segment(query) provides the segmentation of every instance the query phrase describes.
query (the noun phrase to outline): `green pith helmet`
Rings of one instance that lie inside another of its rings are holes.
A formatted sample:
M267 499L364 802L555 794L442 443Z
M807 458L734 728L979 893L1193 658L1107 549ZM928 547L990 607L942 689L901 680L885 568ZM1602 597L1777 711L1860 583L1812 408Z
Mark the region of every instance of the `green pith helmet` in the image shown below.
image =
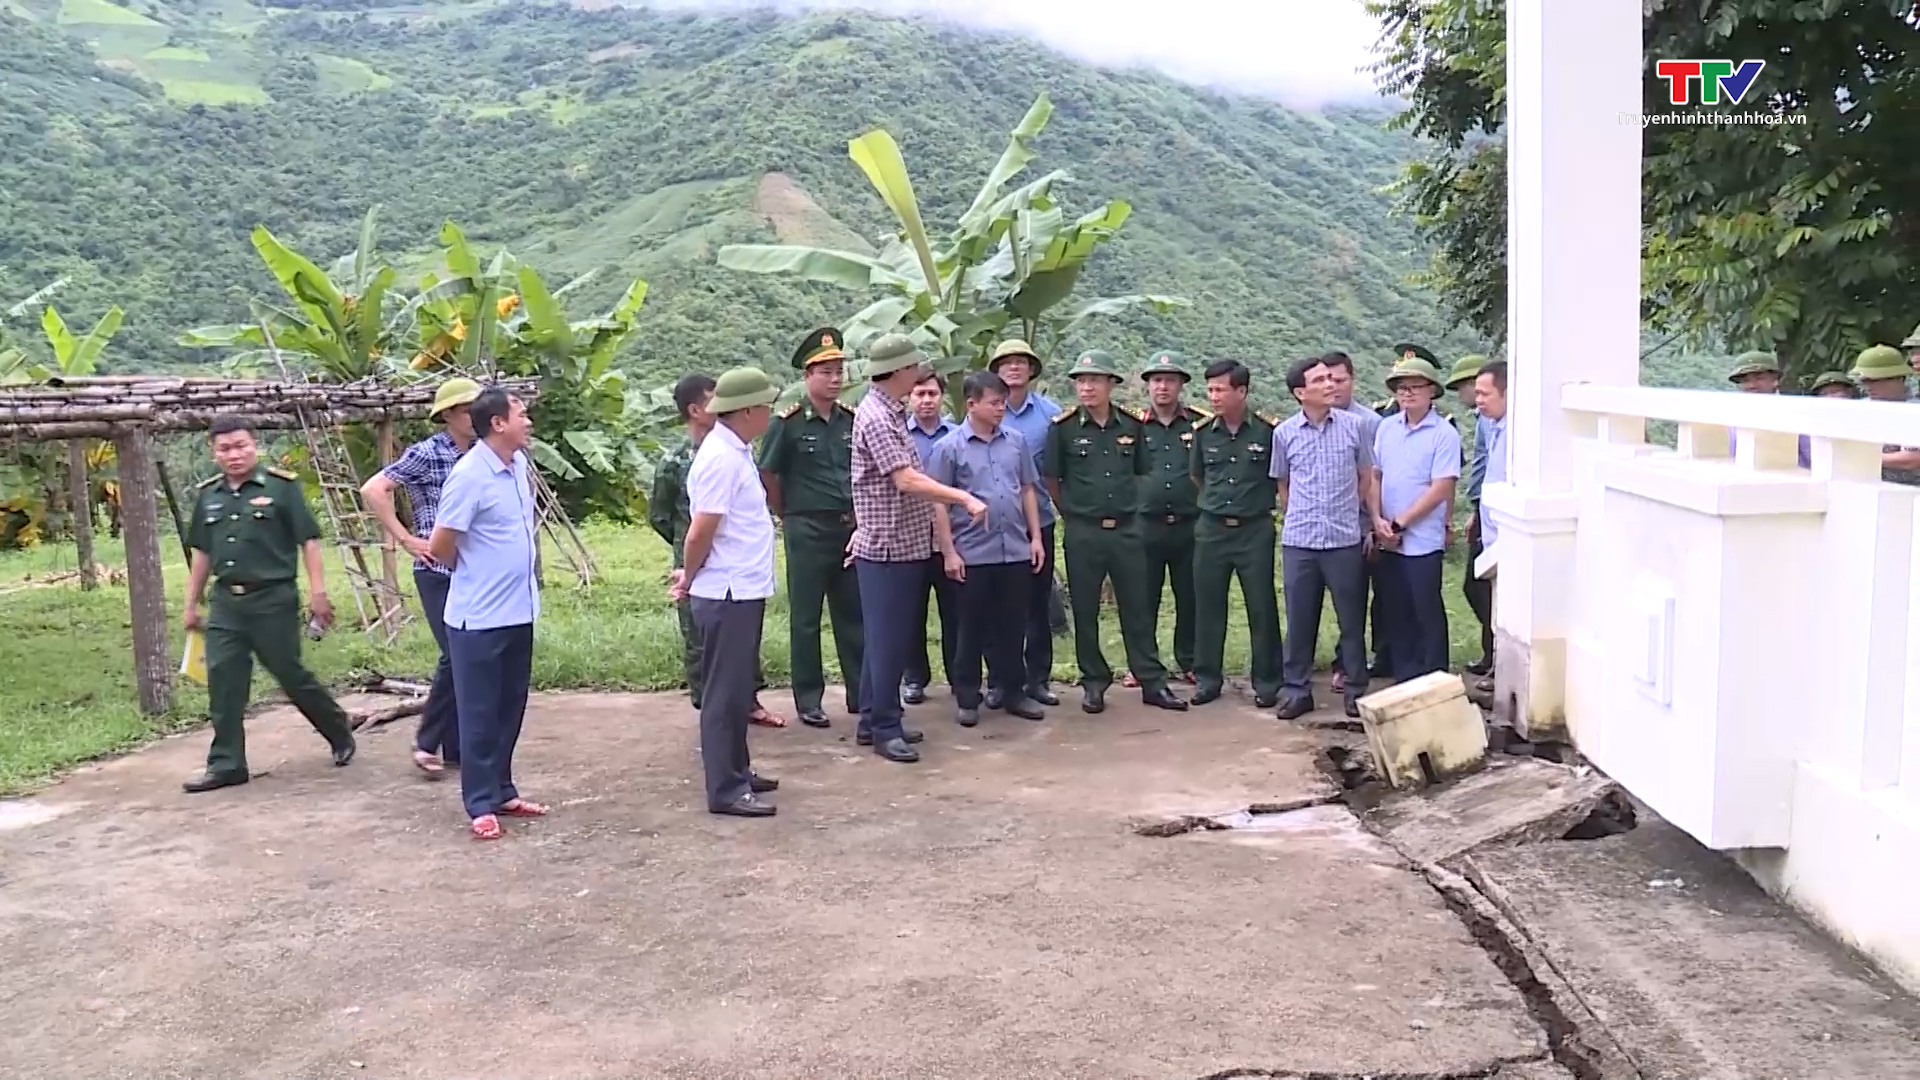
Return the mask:
M832 327L821 327L810 332L792 356L792 364L795 369L804 371L815 364L846 360L844 338L841 331Z
M907 335L895 333L885 335L875 340L868 349L867 374L873 376L890 374L906 368L930 364Z
M1144 381L1155 375L1177 375L1184 381L1191 382L1192 375L1182 367L1182 357L1177 352L1162 350L1152 355L1146 368L1140 373L1140 378Z
M1392 349L1396 363L1407 358L1409 354L1430 364L1437 370L1440 363L1438 359L1431 351L1420 345L1411 343L1393 344Z
M1042 369L1042 362L1033 349L1026 341L1018 339L1009 339L1000 343L993 352L987 366L989 371L997 373L1002 362L1007 358L1017 356L1025 358L1028 362L1030 370L1030 377L1038 377Z
M1860 352L1850 374L1861 380L1904 379L1913 373L1897 348L1886 345L1874 345Z
M1847 374L1836 371L1829 371L1821 374L1813 381L1810 387L1810 392L1817 395L1825 388L1833 386L1843 386L1857 395L1858 388Z
M1736 383L1743 378L1756 374L1769 373L1779 376L1781 371L1775 354L1765 351L1750 351L1736 357L1735 365L1728 375L1728 381Z
M437 388L432 406L428 414L430 418L438 418L447 410L463 405L471 404L480 395L482 388L478 382L467 378L454 378L446 381Z
M1099 375L1106 376L1117 381L1121 376L1108 353L1104 350L1094 349L1081 353L1070 368L1067 374L1071 379L1086 375Z
M1396 363L1387 376L1386 383L1390 390L1401 380L1411 378L1422 379L1432 384L1438 389L1444 389L1444 384L1437 367L1427 359L1417 357L1412 359L1404 359Z
M1920 350L1920 325L1916 325L1914 329L1900 344L1900 348L1905 349Z
M714 395L707 407L713 415L721 415L761 405L771 405L779 396L765 372L753 367L738 367L723 373L716 381Z
M1480 354L1469 354L1463 356L1456 361L1446 379L1446 389L1453 390L1462 384L1474 381L1487 362L1487 358Z

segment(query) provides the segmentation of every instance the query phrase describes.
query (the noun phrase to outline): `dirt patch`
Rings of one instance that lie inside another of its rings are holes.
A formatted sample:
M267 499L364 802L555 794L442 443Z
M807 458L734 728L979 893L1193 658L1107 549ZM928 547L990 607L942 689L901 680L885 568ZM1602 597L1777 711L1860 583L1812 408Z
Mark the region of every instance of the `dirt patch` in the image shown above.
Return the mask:
M1488 1063L1544 1057L1545 1042L1518 995L1421 876L1354 824L1302 819L1290 830L1213 832L1167 841L1133 836L1128 823L1321 799L1312 736L1228 701L1178 716L1117 702L1098 718L1059 708L1041 725L990 714L976 730L956 728L942 697L910 711L928 735L919 767L890 766L855 745L843 713L831 731L755 730L755 768L782 781L777 819L745 822L703 812L693 716L680 696L571 694L535 699L515 778L556 812L489 846L467 840L454 782L426 783L409 768L406 722L367 736L352 768L332 769L317 736L285 708L249 723L254 783L201 797L178 791L205 751L201 732L87 770L37 797L61 812L0 833L0 948L12 976L0 986L0 1060L32 1077L446 1076L730 1078L1195 1077L1252 1067L1287 1075L1483 1075Z
M639 54L640 48L637 43L627 42L588 52L587 57L589 63L598 64L614 60L630 58Z
M819 206L795 180L783 173L771 172L761 178L754 192L751 209L770 223L780 243L812 245L871 254L874 247Z

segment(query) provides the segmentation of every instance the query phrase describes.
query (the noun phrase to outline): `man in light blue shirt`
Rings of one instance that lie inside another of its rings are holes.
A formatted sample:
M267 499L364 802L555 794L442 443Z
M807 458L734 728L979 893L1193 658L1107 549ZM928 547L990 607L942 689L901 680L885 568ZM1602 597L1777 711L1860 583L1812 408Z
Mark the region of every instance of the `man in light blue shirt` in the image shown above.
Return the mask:
M968 419L935 447L925 471L936 481L968 492L988 505L985 520L976 523L958 507L935 516L936 537L945 576L958 584L959 627L949 674L961 726L977 725L981 700L981 661L986 660L989 682L1007 713L1037 721L1045 717L1038 703L1026 700L1026 670L1023 652L1026 608L1006 603L1008 596L1025 596L1030 578L1040 574L1046 560L1039 539L1039 475L1022 437L1004 424L1007 384L993 372L973 372L963 383L968 405Z
M503 833L497 816L540 817L548 808L520 797L512 777L512 764L530 689L533 637L540 601L536 571L538 522L527 452L532 426L523 401L496 386L479 393L468 409L479 443L456 463L443 489L429 546L430 558L453 571L444 616L457 705L462 795L476 839L497 839Z
M1482 419L1481 423L1485 438L1484 483L1505 483L1508 475L1507 410L1507 363L1500 361L1486 366L1476 380L1476 392ZM1473 507L1482 549L1492 546L1498 539L1498 528L1483 515L1477 492Z
M1040 574L1032 575L1029 582L1027 620L1022 637L1027 696L1045 706L1059 705L1059 699L1050 688L1053 653L1052 635L1053 611L1058 602L1055 575L1055 511L1043 484L1038 490L1040 538L1045 558ZM1033 458L1036 473L1045 476L1045 456L1049 425L1063 411L1061 405L1033 391L1030 383L1041 374L1042 364L1030 345L1018 339L1007 339L995 349L987 368L1001 378L1007 387L1004 426L1019 435ZM991 690L985 699L988 708L1000 708L1001 702Z
M1491 421L1475 404L1473 447L1464 482L1464 497L1468 505L1469 515L1466 528L1468 566L1476 559L1484 548L1484 540L1480 534L1479 502L1487 470ZM1480 660L1468 667L1468 671L1476 675L1485 675L1493 663L1492 602L1491 583L1476 577L1469 571L1463 578L1462 593L1480 625L1482 654ZM1478 378L1483 366L1474 374L1475 381L1462 393L1470 399L1477 401L1482 380ZM1504 362L1496 362L1501 364L1504 384Z
M1387 380L1400 411L1383 419L1376 433L1373 457L1375 474L1380 487L1380 516L1374 527L1380 551L1380 583L1385 617L1386 657L1397 683L1448 668L1449 638L1442 589L1442 570L1447 528L1445 516L1461 471L1460 436L1454 427L1432 407L1444 390L1438 370L1426 360L1416 357L1396 363Z
M907 651L907 666L901 690L902 702L908 706L925 702L925 688L933 681L926 637L929 591L934 595L940 620L943 669L950 684L953 652L958 632L958 600L954 584L943 571L938 552L928 560L925 580L917 596L916 615L912 622L914 638ZM923 468L930 460L935 446L958 427L943 414L945 386L943 378L931 372L916 385L909 396L906 427Z

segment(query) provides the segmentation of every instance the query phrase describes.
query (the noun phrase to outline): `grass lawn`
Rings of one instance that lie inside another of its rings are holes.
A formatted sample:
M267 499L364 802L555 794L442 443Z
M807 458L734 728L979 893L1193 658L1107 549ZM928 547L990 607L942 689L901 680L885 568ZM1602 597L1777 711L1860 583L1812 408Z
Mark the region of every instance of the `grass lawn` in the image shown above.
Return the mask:
M113 4L105 0L63 0L57 22L63 25L104 25L157 26L154 20L133 10Z
M133 747L158 735L205 723L205 691L182 680L171 715L143 718L135 706L126 587L112 584L86 594L72 584L20 589L26 578L74 568L72 547L51 546L0 556L0 616L10 631L0 639L0 795L26 790L74 763ZM577 590L556 552L547 552L548 580L534 661L534 686L541 689L661 690L681 687L680 646L676 616L663 594L671 559L665 546L646 528L592 522L583 531L603 577L588 591ZM330 551L329 590L344 625L308 648L308 659L323 681L342 685L368 672L420 676L430 672L437 652L422 620L416 619L391 650L344 624L351 618L352 598ZM1450 559L1447 590L1456 665L1478 658L1477 629L1459 593L1464 549ZM788 621L783 592L770 605L763 652L768 681L784 685L789 677ZM174 656L185 647L179 617L186 574L179 546L169 536L164 547ZM1227 671L1245 672L1248 647L1243 614L1236 597L1227 645ZM1076 681L1071 637L1055 639L1055 680L1062 686ZM1103 648L1117 670L1126 666L1116 620L1110 612L1102 620ZM1171 662L1171 594L1163 598L1160 640L1163 654ZM1320 658L1330 660L1335 632L1330 609L1322 623ZM97 559L110 565L124 565L120 547L103 539ZM269 677L256 670L255 698L278 695ZM839 682L830 639L823 651L831 680ZM775 691L768 704L790 711L790 699ZM412 594L411 577L402 563L403 586Z
M161 84L169 100L190 105L264 104L269 97L261 87L251 84L198 79L163 78Z

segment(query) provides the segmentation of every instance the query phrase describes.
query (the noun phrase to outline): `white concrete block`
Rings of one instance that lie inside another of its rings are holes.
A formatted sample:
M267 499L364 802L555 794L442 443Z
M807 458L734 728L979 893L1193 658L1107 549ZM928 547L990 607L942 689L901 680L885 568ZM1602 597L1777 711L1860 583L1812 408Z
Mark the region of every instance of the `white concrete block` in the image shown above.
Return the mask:
M1473 769L1484 759L1488 743L1481 711L1466 697L1465 685L1458 676L1445 672L1438 672L1367 695L1357 702L1377 767L1394 788L1418 787L1427 783L1427 771L1422 764L1422 756L1437 779Z

